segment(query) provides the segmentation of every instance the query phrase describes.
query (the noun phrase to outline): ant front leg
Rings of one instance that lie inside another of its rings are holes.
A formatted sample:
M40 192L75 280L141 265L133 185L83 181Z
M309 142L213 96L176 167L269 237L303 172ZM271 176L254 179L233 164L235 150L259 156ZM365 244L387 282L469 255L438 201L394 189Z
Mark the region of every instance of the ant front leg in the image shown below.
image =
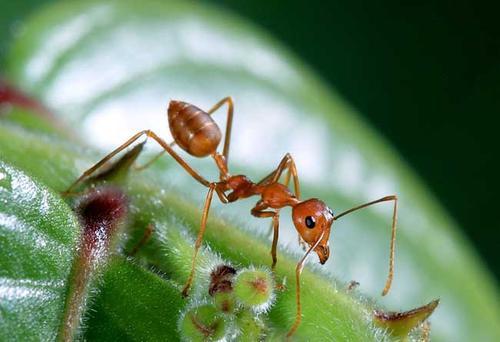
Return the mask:
M286 336L288 341L295 332L299 326L302 318L301 306L300 287L300 276L302 272L305 262L310 253L318 246L324 235L324 231L319 237L315 243L311 245L304 255L299 261L296 267L296 304L297 308L296 313L296 318L294 323L290 329Z

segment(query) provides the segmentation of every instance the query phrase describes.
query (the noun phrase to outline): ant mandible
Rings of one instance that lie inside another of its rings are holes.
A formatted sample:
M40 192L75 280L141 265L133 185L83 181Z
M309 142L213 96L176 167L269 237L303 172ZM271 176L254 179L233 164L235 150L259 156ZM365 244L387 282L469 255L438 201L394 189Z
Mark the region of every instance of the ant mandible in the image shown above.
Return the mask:
M187 296L193 281L197 256L201 246L214 191L222 203L228 203L252 196L261 196L251 211L252 216L272 219L273 237L271 251L273 272L277 261L277 245L279 233L279 210L287 206L292 207L292 219L299 236L309 247L296 266L296 302L297 308L295 321L286 337L292 336L301 323L300 277L306 259L312 251L316 252L322 265L329 259L329 239L332 223L347 214L374 204L389 201L394 201L390 250L389 271L382 295L386 295L390 288L393 277L396 231L397 198L394 194L354 207L337 215L322 201L316 198L301 200L298 175L295 163L291 155L287 154L283 157L277 168L256 184L244 175L231 175L228 170L228 158L234 107L232 97L225 97L206 112L191 104L178 101L170 101L168 109L168 123L175 142L167 143L151 130L140 131L82 174L65 192L68 193L113 157L143 136L153 139L163 148L162 152L144 166L149 165L165 152L170 154L192 177L208 189L202 215L199 233L196 240L190 275L182 291L183 295ZM212 157L220 173L219 181L213 182L208 181L190 166L173 148L175 144L194 157ZM222 154L217 151L222 135L220 129L211 116L216 111L227 103L227 113L225 139ZM289 191L288 184L293 177L294 192ZM278 182L286 170L286 175L283 183Z

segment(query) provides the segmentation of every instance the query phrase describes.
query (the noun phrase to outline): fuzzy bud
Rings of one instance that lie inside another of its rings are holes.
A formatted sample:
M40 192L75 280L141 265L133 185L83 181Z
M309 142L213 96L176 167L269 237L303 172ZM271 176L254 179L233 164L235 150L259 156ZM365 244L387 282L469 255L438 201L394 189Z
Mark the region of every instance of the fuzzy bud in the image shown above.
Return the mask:
M258 311L266 309L271 302L274 296L274 283L272 275L267 271L263 269L246 269L239 273L234 282L234 293L238 301L245 306Z
M238 337L238 341L243 342L249 342L258 341L262 340L265 334L266 327L260 318L256 317L253 313L247 310L242 310L237 317L236 322L240 331L240 335Z
M226 324L223 317L220 314L215 306L208 304L207 304L192 308L186 312L181 321L180 326L181 333L184 339L188 341L216 341L220 340L225 336Z
M219 292L214 295L214 301L215 305L219 311L220 311L227 314L229 313L233 313L235 308L235 301L234 294L231 292Z

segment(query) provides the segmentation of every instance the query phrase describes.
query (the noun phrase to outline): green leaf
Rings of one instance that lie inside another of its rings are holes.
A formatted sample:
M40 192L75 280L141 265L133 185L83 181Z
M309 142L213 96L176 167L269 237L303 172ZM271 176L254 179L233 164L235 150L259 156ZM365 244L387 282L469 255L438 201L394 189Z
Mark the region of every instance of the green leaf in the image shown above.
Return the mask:
M58 330L62 314L72 260L79 234L79 228L69 207L52 191L38 182L34 181L21 171L0 160L0 335L2 340L53 340Z
M65 304L74 284L70 273L77 247L80 230L72 211L58 195L38 182L33 180L24 173L0 160L0 336L2 340L55 340L63 321ZM106 336L117 338L121 336L130 338L145 337L151 340L168 339L179 339L174 319L152 319L150 315L168 318L171 311L178 312L183 306L179 289L156 275L115 256L108 265L100 265L105 268L104 276L96 284L102 283L103 287L96 287L95 281L89 291L84 293L82 301L94 302L95 308L83 328L87 327L85 338L89 340L101 340ZM15 144L16 140L12 135L8 140ZM22 136L26 138L31 134L26 131ZM2 141L1 147L7 147L7 143Z
M226 13L192 4L119 1L106 3L88 2L59 4L51 6L27 22L7 61L9 78L20 87L37 95L81 134L89 144L103 148L102 156L141 128L151 128L163 135L168 135L165 108L170 98L183 99L206 109L225 95L234 96L236 108L230 164L234 173L245 172L255 180L268 173L287 151L295 156L306 197L321 197L337 212L363 202L396 192L400 199L396 270L393 290L381 301L392 309L412 308L440 296L442 303L432 318L432 339L447 341L494 340L500 338L498 296L496 286L452 220L396 153L383 140L361 121L353 110L304 66L264 33ZM335 226L331 243L333 256L324 268L345 281L355 279L361 283L360 290L374 297L378 296L384 284L387 268L390 216L389 208L382 206L340 220ZM44 148L35 136L9 145L10 129L2 130L0 146L9 150L9 158L36 174L54 189L62 190L98 158L79 149L49 142ZM196 232L199 219L196 207L179 202L179 192L199 205L202 200L201 189L172 162L162 162L146 175L158 183L179 189L164 200L158 188L151 187L142 198L141 213L135 213L135 220L144 224L153 217L165 217L163 206L168 204L168 214L185 220L188 229ZM317 331L318 310L324 310L330 321L329 326L344 313L350 318L349 297L335 297L335 291L311 272L306 272L303 287L305 292L303 324L298 332ZM248 248L249 234L218 222L207 229L207 242L225 257L243 264L269 264L268 250L259 243L257 248ZM267 232L267 222L251 218L248 212L251 205L247 202L224 207L215 204L212 212L262 235ZM278 324L289 325L294 312L293 285L289 289L270 316ZM145 258L172 272L171 265L189 265L188 260L172 260L151 251ZM295 244L296 235L283 210L281 236L282 246ZM210 160L192 162L203 174L215 179L215 169ZM278 272L293 280L293 261L283 259L281 251ZM22 148L30 152L30 158L15 156ZM148 202L155 194L160 197L158 204ZM299 247L291 247L292 253L298 257ZM324 300L335 304L321 308ZM173 277L181 280L182 270Z
M172 312L179 312L184 305L179 288L164 280L156 275L120 258L116 257L110 264L103 278L103 283L88 321L86 330L85 339L91 341L138 339L152 341L166 340L171 341L179 339L176 319L170 319Z

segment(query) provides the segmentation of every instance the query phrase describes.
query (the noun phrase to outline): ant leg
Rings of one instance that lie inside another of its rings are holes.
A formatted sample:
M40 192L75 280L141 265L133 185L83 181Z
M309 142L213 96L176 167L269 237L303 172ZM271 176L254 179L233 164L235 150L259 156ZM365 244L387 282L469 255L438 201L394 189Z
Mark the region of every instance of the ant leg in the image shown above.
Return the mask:
M226 165L227 165L228 160L230 143L232 126L234 107L233 101L231 97L225 97L214 105L214 106L206 112L210 115L216 111L222 106L227 103L228 108L227 111L225 138L223 149L223 155L225 159Z
M272 218L273 228L274 230L273 239L271 251L272 259L272 271L274 272L277 261L277 246L279 235L279 212L276 212L274 216Z
M107 155L94 165L83 173L76 181L71 184L64 194L70 194L73 189L84 180L87 178L117 154L126 148L137 140L145 134L148 138L152 138L167 152L194 178L204 186L208 187L210 183L206 180L197 172L186 163L170 146L153 132L149 130L145 130L137 133L124 143Z
M297 198L300 198L300 190L299 185L298 176L295 164L292 157L290 156L291 161L288 166L287 168L287 172L283 184L287 187L288 187L292 174L294 179L295 194ZM300 246L305 252L307 248L307 246L306 242L302 239L301 234L297 234L299 247ZM273 226L270 226L269 231L271 231L272 227ZM276 210L279 214L280 209Z
M397 209L398 199L396 195L390 195L355 207L345 211L334 217L334 220L336 220L343 216L353 212L357 210L362 209L375 204L388 201L394 201L391 232L390 254L389 265L389 272L387 277L385 286L381 295L385 296L388 292L391 286L393 278L394 270L395 248L396 233L397 217Z
M102 167L103 170L99 172L94 175L88 177L87 180L94 183L104 181L115 177L120 175L124 171L128 171L140 154L146 141L137 144L132 148L127 151L116 161L112 163L106 164ZM72 191L66 191L61 194L65 196L72 195L77 195L81 193L80 191L76 192Z
M272 217L272 226L274 230L272 245L271 249L272 263L272 271L273 277L276 283L275 268L277 261L277 246L279 235L279 211L269 211L263 210L269 207L262 203L262 201L258 201L256 205L251 211L251 213L253 216L261 218ZM285 284L283 280L282 284L276 285L276 289L281 290L285 290Z
M300 276L302 272L305 262L310 253L318 246L324 235L324 231L314 244L306 251L304 255L299 261L296 267L296 306L297 304L296 318L294 323L287 334L287 340L293 335L300 324L302 317L301 307L300 292Z
M191 168L187 162L183 160L183 158L178 155L168 144L151 130L146 130L145 133L148 137L152 138L168 153L195 179L204 186L209 187L211 183L204 178L197 172L192 168Z
M134 170L138 171L142 171L147 168L149 167L161 157L164 156L162 155L166 152L164 149L161 151L153 157L147 162L142 165L134 165L132 166ZM176 142L174 141L168 144L171 148L172 147L176 145Z
M187 296L193 281L195 271L196 261L197 255L202 244L203 236L206 229L206 225L209 211L211 203L213 197L213 193L216 188L216 183L210 183L208 192L206 198L202 216L200 227L197 238L195 243L194 252L192 260L191 271L187 281L183 289L182 294L185 298Z
M298 174L295 163L292 156L288 152L283 159L282 163L278 166L277 171L272 180L272 182L277 182L281 176L286 169L288 171L287 175L285 179L285 184L287 187L291 176L293 177L294 187L295 196L300 200L300 188Z
M228 109L227 113L226 126L225 140L223 150L223 155L227 166L227 161L229 152L229 148L232 126L234 107L233 102L231 97L226 97L221 100L212 107L207 113L207 114L211 115L223 105L226 103L228 104ZM134 166L134 170L141 171L148 167L161 157L165 152L165 150L163 150L146 163L140 166ZM174 147L176 144L175 140L168 144L170 147Z
M277 244L279 236L279 211L267 211L263 209L269 208L260 200L253 209L252 207L251 214L256 217L263 218L272 217L272 226L274 231L271 251L272 261L272 271L274 272L277 261Z
M256 185L264 185L272 183L278 181L284 171L287 170L286 177L285 175L284 186L288 187L290 179L293 175L295 197L300 198L300 188L298 174L295 163L292 156L288 152L282 159L276 169L263 179ZM301 246L305 247L305 243L298 234L298 241ZM272 222L269 228L269 234L273 226ZM279 213L279 208L276 212Z
M288 152L282 159L279 164L277 168L257 183L257 185L265 185L277 182L280 178L284 171L287 170L289 174L286 176L285 183L288 187L288 184L290 177L293 177L294 185L294 190L296 198L300 198L300 188L298 174L295 163L292 156Z
M215 190L221 202L225 204L229 203L229 200L227 196L223 190L217 184Z
M298 176L294 161L292 160L292 167L288 167L288 169L284 182L284 186L288 187L290 179L293 173L295 189L295 194L297 198L300 198L300 189L298 183ZM307 249L307 245L305 241L303 239L300 234L297 234L299 247L300 246L305 252ZM278 214L280 209L277 210Z
M293 172L294 174L294 182L296 178L297 179L297 183L296 184L298 184L298 177L296 169L294 164L293 168L289 167L288 168L283 184L287 187L288 187L292 174ZM307 245L300 235L301 234L297 234L299 247L300 245L304 251L306 251ZM299 191L298 185L296 185L295 190L297 199L298 198L300 197L300 189ZM271 223L269 230L269 235L271 232L273 227ZM278 215L281 209L278 209L277 211ZM299 192L298 196L297 194L297 189Z
M65 195L71 194L73 189L84 180L94 173L97 170L101 167L113 157L120 152L126 148L142 136L145 132L139 132L133 136L128 140L103 158L97 163L90 168L83 172L81 176L70 185L67 190L62 193Z

